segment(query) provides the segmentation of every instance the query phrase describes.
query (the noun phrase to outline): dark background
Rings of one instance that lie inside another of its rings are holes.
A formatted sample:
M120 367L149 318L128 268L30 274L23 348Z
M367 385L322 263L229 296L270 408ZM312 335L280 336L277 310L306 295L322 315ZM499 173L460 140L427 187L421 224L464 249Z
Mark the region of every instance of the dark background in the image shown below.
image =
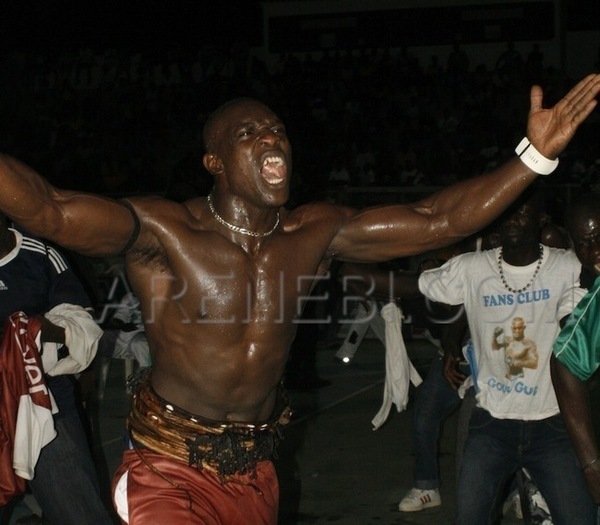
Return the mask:
M0 22L4 46L33 48L49 45L63 47L86 45L99 48L112 47L146 48L176 43L228 45L235 40L245 40L252 46L262 44L262 16L259 3L251 0L211 2L200 0L104 0L96 2L72 0L17 0L3 6Z
M261 46L263 41L263 20L260 2L253 0L228 0L217 2L201 0L107 0L96 2L69 0L19 0L4 4L0 24L2 46L31 48L51 46L68 47L75 46L144 48L177 44L230 46L234 41L244 41L250 46ZM452 42L462 21L461 36L464 42L487 41L481 33L486 23L493 22L493 12L523 7L525 18L497 20L504 26L501 39L530 40L552 38L548 24L553 15L553 1L515 3L499 2L483 6L491 15L491 19L465 23L464 13L482 11L482 6L476 2L466 6L410 9L398 11L354 13L345 15L357 19L356 30L375 45L390 45L390 37L394 45L432 45ZM311 31L305 25L327 23L327 15L310 15L289 20L283 18L271 25L273 52L311 45ZM600 2L596 0L562 0L559 8L566 31L597 30L600 26ZM350 29L346 34L347 45L356 45ZM342 47L346 43L342 37L337 44ZM303 44L297 39L301 36L308 39ZM328 16L340 18L340 14Z
M294 146L294 180L307 199L329 190L327 178L333 166L342 161L352 165L356 156L374 153L375 186L398 186L398 156L417 157L408 168L417 168L428 176L420 185L435 187L478 172L514 150L515 133L522 133L531 82L542 84L549 105L575 81L562 71L575 51L586 72L600 64L597 44L576 32L600 29L599 0L560 0L558 11L551 0L508 2L376 11L273 17L264 28L260 1L156 0L20 0L5 4L0 14L0 149L23 159L58 186L119 195L143 192L168 192L180 179L186 182L184 197L205 190L212 180L204 175L202 188L191 187L203 172L201 130L208 113L227 99L246 94L264 100L283 117ZM493 66L510 41L518 42L523 61L535 43L571 42L569 49L559 49L564 56L545 56L544 72L528 68L517 78L498 78ZM426 68L433 53L450 51L459 40L471 55L469 75L445 72L446 59L441 55L442 77L427 77ZM585 167L594 165L598 134L591 128L578 134L578 139L593 146L580 148ZM442 133L436 122L449 111L458 113L457 133ZM167 75L173 65L184 80L173 84L155 83L156 69ZM86 81L95 67L104 69L102 85L91 89ZM569 162L560 162L565 181L572 181ZM385 54L398 46L408 47L408 55ZM195 65L200 63L203 79L191 81ZM480 49L486 50L487 69L480 69ZM137 75L128 76L134 58L140 60ZM251 48L261 49L268 34L268 53L251 53ZM333 52L311 57L311 50ZM351 182L362 185L353 172Z

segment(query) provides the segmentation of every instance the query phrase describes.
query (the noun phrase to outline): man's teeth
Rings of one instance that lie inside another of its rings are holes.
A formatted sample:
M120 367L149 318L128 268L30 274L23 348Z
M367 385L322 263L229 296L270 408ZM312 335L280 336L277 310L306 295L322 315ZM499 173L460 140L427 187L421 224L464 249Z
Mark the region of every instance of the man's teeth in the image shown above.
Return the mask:
M283 159L279 157L267 157L263 162L263 167L264 167L268 164L274 164L277 166L282 166L283 164Z
M277 184L283 181L284 179L280 177L274 177L276 178L270 177L272 178L265 179L267 183L272 184Z
M265 181L270 184L276 184L281 183L284 179L282 172L285 166L284 158L277 156L271 156L266 158L265 158L262 165L261 172Z

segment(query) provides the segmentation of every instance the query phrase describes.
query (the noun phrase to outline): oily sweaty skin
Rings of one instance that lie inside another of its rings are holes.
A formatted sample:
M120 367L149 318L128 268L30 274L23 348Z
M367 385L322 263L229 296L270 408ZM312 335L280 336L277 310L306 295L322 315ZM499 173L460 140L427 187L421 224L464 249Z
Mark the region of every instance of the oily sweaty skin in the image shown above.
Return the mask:
M127 255L127 268L131 283L143 306L143 314L153 356L153 385L158 394L185 410L216 420L264 421L271 415L276 388L282 376L290 344L294 336L303 298L309 294L315 273L322 273L327 265L323 257L336 231L336 213L325 206L289 214L281 209L281 224L275 233L262 239L246 238L233 242L240 234L204 229L203 224L212 221L203 198L182 205L160 201L135 204L143 223L145 209L152 212L156 226L152 242L134 249ZM331 214L329 227L324 227L322 221L308 220L316 214ZM156 218L158 204L164 211L164 217Z

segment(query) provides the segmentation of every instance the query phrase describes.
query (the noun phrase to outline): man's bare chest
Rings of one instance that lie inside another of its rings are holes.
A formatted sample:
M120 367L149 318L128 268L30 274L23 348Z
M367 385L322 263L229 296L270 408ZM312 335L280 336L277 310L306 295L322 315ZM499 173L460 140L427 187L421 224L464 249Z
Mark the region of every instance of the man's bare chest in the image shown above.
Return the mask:
M201 257L195 260L171 261L171 272L164 272L143 280L141 284L154 302L162 303L166 309L181 311L190 322L216 320L232 323L248 320L270 320L277 319L282 322L298 317L314 283L318 266L292 257L271 257L255 258L229 253L219 259Z

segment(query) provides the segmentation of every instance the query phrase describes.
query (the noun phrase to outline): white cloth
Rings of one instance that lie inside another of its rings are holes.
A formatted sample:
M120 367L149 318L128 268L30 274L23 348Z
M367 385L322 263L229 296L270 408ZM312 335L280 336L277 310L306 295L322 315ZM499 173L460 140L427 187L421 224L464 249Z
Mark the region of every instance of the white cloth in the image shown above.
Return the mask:
M381 309L381 315L385 322L386 371L384 386L383 403L379 411L372 420L373 430L377 430L387 419L393 403L399 412L407 407L410 381L417 387L422 381L420 375L409 360L405 344L402 335L402 313L399 307L391 301Z
M428 299L452 305L465 304L473 347L471 366L475 365L477 370L476 385L477 404L499 419L540 420L560 413L551 379L549 364L553 343L559 331L559 321L570 312L586 292L579 287L580 263L572 251L544 247L542 263L533 283L524 292L516 293L508 291L501 278L498 265L499 249L467 253L454 257L442 266L422 273L419 279L419 288ZM530 265L518 267L503 263L502 267L505 280L514 289L522 289L532 280L538 261ZM520 340L512 330L513 322L521 318L525 325L524 339ZM518 352L524 353L529 348L535 348L536 352L527 352L528 356L535 355L534 362L517 367L513 363L524 362Z
M58 343L44 342L43 347L42 361L45 372L51 376L79 373L86 369L92 362L96 354L99 340L102 334L102 330L94 320L89 312L81 306L65 303L58 305L44 315L52 323L65 329L65 345L69 350L69 354L62 359L58 360L58 352L63 345Z
M129 358L133 358L137 360L140 367L146 367L152 364L147 337L143 323L141 309L139 300L131 291L125 294L113 316L113 320L118 320L125 324L132 324L138 327L132 330L119 330L118 335L115 341L112 357L124 359Z
M353 359L369 328L371 328L378 338L385 344L385 324L380 315L378 302L369 299L366 303L361 302L357 304L352 313L354 319L342 344L335 355L340 359Z
M56 411L56 405L44 379L39 352L39 320L32 325L23 312L17 312L11 315L4 326L5 330L0 351L0 395L2 422L2 471L6 474L5 463L11 461L15 474L23 479L32 480L34 471L41 449L56 437L53 416ZM1 494L0 499L4 505L7 494Z
M33 479L36 464L42 449L55 438L57 434L52 416L52 411L35 403L30 395L22 395L19 399L17 422L14 439L15 439L13 462L13 467L16 474L27 480ZM53 406L55 402L51 399Z
M129 524L129 518L128 501L127 492L128 476L128 472L125 472L119 479L115 487L113 494L113 501L118 515L125 523Z

